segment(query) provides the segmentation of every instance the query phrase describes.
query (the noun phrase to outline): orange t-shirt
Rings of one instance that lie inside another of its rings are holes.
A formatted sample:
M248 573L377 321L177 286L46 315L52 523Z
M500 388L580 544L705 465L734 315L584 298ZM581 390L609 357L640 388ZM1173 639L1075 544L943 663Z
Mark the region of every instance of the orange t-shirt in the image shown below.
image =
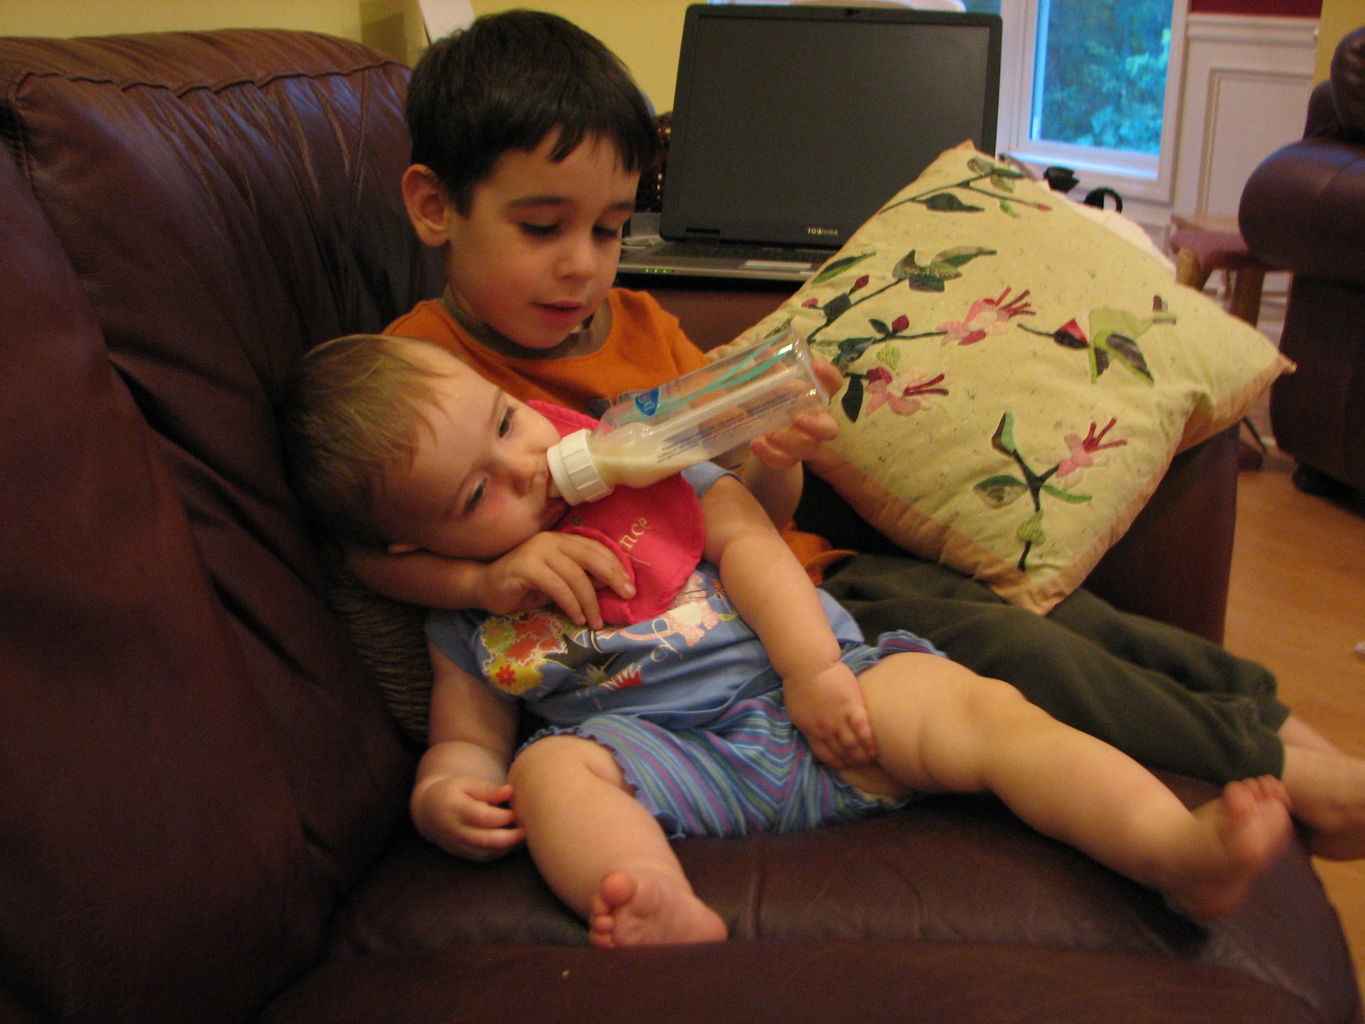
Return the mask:
M506 356L478 343L453 317L441 300L426 300L390 324L385 333L430 341L447 348L490 381L520 400L537 399L593 414L595 399L612 401L623 392L655 387L706 364L705 355L685 336L677 320L647 294L614 287L607 295L612 323L607 337L596 351L582 355L541 359ZM595 412L600 415L600 400Z

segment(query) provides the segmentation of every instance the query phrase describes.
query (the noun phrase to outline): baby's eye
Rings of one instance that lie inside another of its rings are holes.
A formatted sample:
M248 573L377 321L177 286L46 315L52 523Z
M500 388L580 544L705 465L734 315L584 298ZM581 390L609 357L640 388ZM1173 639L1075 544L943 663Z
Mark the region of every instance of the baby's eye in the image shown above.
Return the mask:
M499 423L498 432L498 437L505 437L511 430L514 410L509 407L504 413Z

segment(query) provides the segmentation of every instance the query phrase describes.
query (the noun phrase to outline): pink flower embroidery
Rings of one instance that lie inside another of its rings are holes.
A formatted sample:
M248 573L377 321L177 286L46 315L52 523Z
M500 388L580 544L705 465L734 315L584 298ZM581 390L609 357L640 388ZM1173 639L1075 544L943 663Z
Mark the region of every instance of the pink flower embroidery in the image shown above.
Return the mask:
M1006 331L1012 318L1023 315L1034 315L1026 299L1030 292L1026 290L1012 300L1009 299L1011 289L1007 288L1001 295L993 299L989 298L979 299L972 304L965 318L960 321L947 321L936 328L944 332L943 344L954 342L965 346L981 341L989 335L1002 333Z
M934 395L947 395L949 390L940 386L945 376L942 372L930 378L925 371L912 369L895 379L886 367L875 367L867 373L864 412L869 415L884 403L899 415L908 415L930 406Z
M1096 432L1097 424L1092 421L1084 440L1075 434L1066 434L1065 441L1070 451L1070 455L1059 464L1056 473L1057 478L1064 477L1077 470L1105 464L1107 458L1095 454L1103 450L1127 445L1127 440L1104 442L1104 436L1116 425L1116 418L1112 418L1104 428Z

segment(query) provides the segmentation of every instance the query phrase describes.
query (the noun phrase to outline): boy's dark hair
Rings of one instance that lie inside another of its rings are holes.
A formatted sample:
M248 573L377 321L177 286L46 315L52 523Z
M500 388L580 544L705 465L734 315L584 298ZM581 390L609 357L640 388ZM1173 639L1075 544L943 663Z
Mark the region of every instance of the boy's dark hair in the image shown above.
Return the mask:
M553 132L558 135L551 159L561 161L589 137L596 136L615 144L626 171L642 171L655 161L660 147L657 131L643 96L620 60L596 38L559 16L541 12L516 10L480 17L467 28L437 40L420 60L411 78L405 112L412 140L412 162L430 167L462 214L468 215L474 186L489 174L498 158L508 151L531 151Z

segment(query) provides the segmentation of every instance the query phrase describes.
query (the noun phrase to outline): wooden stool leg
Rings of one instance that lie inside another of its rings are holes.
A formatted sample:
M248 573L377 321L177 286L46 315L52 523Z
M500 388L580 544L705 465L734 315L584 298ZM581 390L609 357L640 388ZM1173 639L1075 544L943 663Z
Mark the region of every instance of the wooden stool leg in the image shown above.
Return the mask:
M1257 325L1262 296L1263 283L1265 270L1261 267L1248 266L1233 272L1232 291L1230 306L1230 312L1253 326Z
M1195 252L1188 248L1182 247L1176 253L1175 261L1176 265L1176 276L1179 283L1201 290L1206 284L1212 268L1201 265Z

